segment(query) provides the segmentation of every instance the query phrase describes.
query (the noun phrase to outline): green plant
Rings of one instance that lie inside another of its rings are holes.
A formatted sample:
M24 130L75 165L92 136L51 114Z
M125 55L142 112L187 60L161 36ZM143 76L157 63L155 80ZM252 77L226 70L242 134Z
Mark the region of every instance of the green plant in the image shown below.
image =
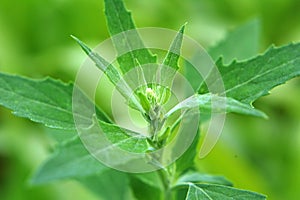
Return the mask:
M154 172L137 174L120 172L105 166L97 160L86 150L76 132L73 116L72 102L73 84L65 84L59 81L48 78L41 80L33 80L17 76L0 74L1 92L0 104L12 110L17 115L59 130L59 143L57 150L49 160L44 163L32 179L33 183L38 184L60 179L73 178L84 184L104 199L230 199L265 199L265 196L252 192L233 188L231 182L222 177L205 174L198 171L193 165L196 156L199 133L189 148L174 164ZM265 117L263 113L255 109L251 105L255 100L266 94L274 87L300 74L299 44L292 44L278 48L272 47L263 54L241 62L232 61L232 58L244 59L252 55L255 51L255 45L247 40L245 44L249 53L239 55L235 52L230 55L230 47L235 42L237 33L232 33L232 37L216 46L209 51L216 63L225 87L226 98L220 94L210 94L207 86L201 76L192 77L195 73L186 67L185 76L192 80L191 84L198 93L193 95L187 101L172 111L187 110L200 107L201 112L211 114L211 98L216 98L222 102L226 100L226 112L232 112L249 115ZM149 136L136 139L131 131L118 127L100 108L96 107L98 122L107 138L121 149L138 153L153 152L167 144L176 134L176 120L167 121L169 116L160 108L171 96L169 88L154 83L143 85L134 91L134 96L130 96L125 87L119 87L118 83L123 80L122 76L134 68L143 71L142 65L157 62L155 56L146 48L133 51L118 57L119 68L106 61L103 57L93 52L79 40L74 37L88 55L105 74L127 100L128 105L134 109L138 110L149 124L150 128ZM135 29L130 15L125 9L121 0L105 0L107 22L111 36ZM179 52L182 44L184 25L176 36L163 62L175 71L179 70L178 61L181 56L173 52ZM122 35L114 41L117 51L122 51L123 45L118 39L124 40L126 46L132 42L143 44L136 31L132 31L133 35ZM238 31L248 30L256 26L252 24ZM81 99L88 99L85 93L79 93ZM150 162L155 165L155 158L150 158ZM223 64L222 54L225 60L228 65ZM141 144L135 149L136 143ZM222 112L223 107L218 107Z

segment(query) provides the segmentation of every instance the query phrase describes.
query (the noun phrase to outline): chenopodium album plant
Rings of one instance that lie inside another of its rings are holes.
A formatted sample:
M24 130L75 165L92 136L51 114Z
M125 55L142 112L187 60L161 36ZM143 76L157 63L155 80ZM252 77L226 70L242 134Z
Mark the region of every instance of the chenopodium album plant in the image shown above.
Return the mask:
M264 54L253 56L257 53L258 29L259 22L253 21L230 33L227 38L209 50L210 55L214 61L223 83L223 94L211 92L209 84L216 84L218 77L214 77L211 72L205 77L198 75L196 70L190 67L191 62L180 62L180 51L184 38L183 34L185 25L180 28L162 62L158 62L156 57L145 46L135 27L130 14L125 8L122 0L105 0L105 13L109 30L111 36L119 35L119 39L111 39L118 54L117 60L118 67L90 49L77 38L73 37L83 49L99 70L103 72L126 100L128 107L139 112L148 125L147 133L142 134L120 127L107 115L98 106L94 105L96 116L91 121L99 126L102 132L113 147L145 157L145 161L156 170L146 170L140 169L135 173L129 169L119 171L117 166L113 168L97 160L97 156L88 151L83 144L74 121L74 117L85 118L84 113L74 113L72 106L72 100L73 90L75 86L71 83L66 84L48 77L41 80L35 80L23 77L1 73L0 77L1 105L12 110L14 114L42 124L53 129L53 134L58 142L55 153L40 167L31 180L32 184L41 184L60 179L75 179L96 193L102 199L185 199L189 200L198 199L266 199L266 196L253 192L234 188L232 183L223 177L206 174L199 172L193 163L197 156L200 131L198 126L192 141L181 155L171 162L163 162L169 158L170 154L150 154L160 150L177 138L180 133L179 128L183 120L187 118L187 125L194 119L188 120L193 116L200 113L199 126L212 116L213 106L216 112L230 112L261 117L267 117L264 113L253 108L252 103L261 96L267 95L272 88L300 75L300 44L292 44L278 48L272 46ZM180 102L172 99L173 93L171 89L175 74L180 71L188 80L195 92L187 98ZM139 87L131 88L129 79L122 78L131 70L135 70L136 79L143 80ZM154 66L155 70L151 72L152 81L145 80L145 70ZM140 48L125 53L121 51L138 43ZM84 92L78 92L79 99L89 99ZM160 84L159 79L166 79L170 77L167 85ZM232 44L236 44L242 48L238 51L233 51ZM165 106L169 102L173 102L169 108ZM165 73L162 68L171 69ZM129 30L132 34L123 34ZM243 61L231 61L235 58ZM195 111L188 116L190 110ZM206 78L211 80L208 85ZM240 34L244 37L235 37ZM199 59L196 55L193 59Z

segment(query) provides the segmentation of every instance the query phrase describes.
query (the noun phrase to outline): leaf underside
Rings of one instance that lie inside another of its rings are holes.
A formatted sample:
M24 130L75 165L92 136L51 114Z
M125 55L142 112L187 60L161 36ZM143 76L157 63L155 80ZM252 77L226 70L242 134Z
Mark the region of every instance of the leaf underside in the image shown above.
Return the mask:
M198 199L205 200L265 200L266 198L265 196L254 192L252 192L245 190L236 189L231 187L218 185L210 184L195 184L189 183L188 194L187 192L186 200L200 200Z

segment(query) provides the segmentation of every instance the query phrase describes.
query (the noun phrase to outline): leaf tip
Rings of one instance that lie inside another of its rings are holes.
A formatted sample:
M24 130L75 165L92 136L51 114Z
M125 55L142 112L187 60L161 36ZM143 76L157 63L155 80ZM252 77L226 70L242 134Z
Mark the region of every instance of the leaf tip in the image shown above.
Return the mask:
M188 23L189 22L186 22L180 27L179 32L183 34L186 26Z
M76 37L72 35L69 36L74 39L81 47L86 54L88 55L92 52L90 48L84 43Z

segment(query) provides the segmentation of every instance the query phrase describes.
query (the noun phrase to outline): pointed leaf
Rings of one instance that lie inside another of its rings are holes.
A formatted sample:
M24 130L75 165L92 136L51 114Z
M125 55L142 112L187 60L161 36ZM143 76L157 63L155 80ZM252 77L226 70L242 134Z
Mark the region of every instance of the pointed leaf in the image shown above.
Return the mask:
M49 78L38 80L34 80L18 76L4 74L0 73L0 90L1 96L0 101L0 105L11 109L15 115L29 119L35 122L41 123L49 127L54 128L74 130L75 128L73 119L72 102L73 84L66 84L60 81ZM99 111L99 118L106 121L110 121L103 111ZM84 120L86 117L78 113L73 113ZM88 98L82 93L78 94L83 98Z
M221 176L212 175L208 174L205 174L197 172L189 172L184 174L177 180L177 184L180 185L191 182L192 183L196 184L203 183L209 183L223 185L229 186L233 186L232 182L228 181L225 177Z
M209 94L204 94L202 95L196 94L184 100L175 106L170 110L166 113L165 117L167 117L171 115L175 112L182 109L186 110L197 107L200 107L202 113L203 112L209 112L207 113L214 112L232 112L236 113L256 116L261 117L265 117L266 119L266 115L260 111L257 110L250 106L250 105L242 103L236 100L231 98L214 95L207 93ZM213 105L210 104L213 103Z
M99 123L103 132L113 146L118 147L124 150L137 153L142 153L146 152L149 148L146 137L132 131L122 128L119 127L115 125L106 123L101 121L99 121Z
M166 56L163 62L163 64L170 67L176 69L174 70L178 70L178 61L180 57L180 53L182 44L183 37L185 26L186 25L183 25L178 32L170 47Z
M297 43L277 48L273 47L267 50L264 54L250 60L243 62L233 62L228 66L224 66L221 59L217 62L217 66L221 74L225 88L226 96L230 97L245 103L251 103L260 97L268 94L271 89L278 85L282 84L295 77L300 75L300 43ZM203 84L199 93L206 93L208 92L207 88ZM211 80L213 85L215 81Z
M130 13L126 9L122 0L105 0L105 13L110 34L112 36L112 40L116 49L118 53L118 61L121 69L124 74L136 66L135 58L137 59L141 65L152 63L156 63L156 57L152 55L148 49L145 49L143 42L140 37L138 33L135 29L135 26Z
M231 187L218 185L210 184L194 184L190 183L189 186L188 192L186 198L186 200L199 200L197 199L206 200L265 200L266 196L253 192L245 190L236 189Z
M121 78L121 77L117 69L111 64L98 54L94 52L84 43L80 40L74 36L71 36L81 47L84 51L96 65L101 71L103 71L114 85L117 85Z
M160 72L161 73L157 74L160 81L163 85L168 85L171 87L176 71L179 69L178 62L180 55L183 38L184 31L185 27L185 25L183 25L178 32L171 45L166 56L163 61L163 65L159 68ZM172 70L170 69L168 68L172 68Z
M131 89L124 80L125 79L122 79L120 74L116 68L102 57L98 54L94 52L85 44L77 38L73 35L72 37L81 47L84 51L100 70L104 72L111 82L115 85L117 89L125 98L129 103L130 98L130 102L134 108L136 108L142 112L143 112L143 109L139 102L136 98L132 93L133 93Z
M67 143L61 145L56 153L48 160L44 163L34 176L32 181L34 184L38 184L60 179L72 178L89 176L98 173L100 173L108 169L107 167L93 157L86 149L77 136L75 139ZM105 135L110 141L112 146L118 147L127 151L138 153L142 152L146 152L148 149L148 145L146 139L129 130L123 129L115 125L99 121L99 124Z

